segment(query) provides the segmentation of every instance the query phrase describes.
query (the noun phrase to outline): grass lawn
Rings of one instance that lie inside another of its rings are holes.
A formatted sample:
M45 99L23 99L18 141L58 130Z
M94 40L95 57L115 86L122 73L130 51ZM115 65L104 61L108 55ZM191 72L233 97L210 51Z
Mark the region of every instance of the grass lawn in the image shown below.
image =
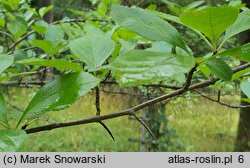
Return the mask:
M236 136L239 111L234 109L230 109L204 99L196 97L181 97L169 102L166 111L169 122L169 128L175 131L176 136L170 137L172 142L178 142L184 147L183 151L233 151L234 141ZM27 151L139 151L141 144L134 142L128 142L129 137L135 139L140 137L140 125L135 121L129 120L127 116L116 119L105 121L106 125L109 127L116 139L114 143L100 124L96 123L91 124L58 129L29 135L27 146ZM82 98L69 108L62 111L53 112L33 122L30 127L32 127L57 122L80 119L95 115L95 102L94 93L90 94ZM134 97L115 95L110 95L103 93L101 95L101 104L102 114L106 114L118 111L139 103L137 101L131 101ZM25 108L31 96L26 91L20 90L11 91L10 95L17 95L10 98L10 102L23 109ZM237 104L239 99L237 96L232 97L228 96L223 96L223 101L233 104ZM17 111L10 113L14 116L16 116ZM171 151L176 151L173 146Z

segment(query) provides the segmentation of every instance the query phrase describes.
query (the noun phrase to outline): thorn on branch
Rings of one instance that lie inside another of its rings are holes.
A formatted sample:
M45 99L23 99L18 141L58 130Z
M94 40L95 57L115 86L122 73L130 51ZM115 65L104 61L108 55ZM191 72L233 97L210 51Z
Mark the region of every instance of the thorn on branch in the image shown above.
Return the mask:
M198 66L197 62L194 67L190 70L187 76L186 81L183 88L184 90L189 89L187 88L191 85L192 77L193 79L193 75L196 70Z
M96 95L95 103L96 109L96 116L100 116L101 112L100 105L100 96L99 87L95 87Z
M151 130L143 120L137 116L133 110L131 110L131 115L134 116L135 119L141 124L142 124L152 137L156 142L158 145L158 141L155 136Z
M96 99L95 103L96 107L96 116L100 116L101 115L100 102L100 96L99 87L95 87L96 95ZM111 137L114 142L115 140L115 139L112 133L108 127L101 121L97 122L100 123L104 129L108 132Z
M101 121L99 122L103 127L109 134L113 141L115 141L115 139L110 129Z
M217 100L219 102L220 102L221 92L220 88L218 91Z

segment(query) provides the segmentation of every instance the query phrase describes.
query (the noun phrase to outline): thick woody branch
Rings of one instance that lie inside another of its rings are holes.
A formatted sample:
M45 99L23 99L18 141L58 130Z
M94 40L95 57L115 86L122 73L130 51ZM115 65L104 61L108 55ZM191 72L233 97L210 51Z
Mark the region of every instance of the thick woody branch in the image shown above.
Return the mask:
M39 132L51 130L58 128L73 126L78 125L82 125L86 124L99 122L110 119L115 118L122 117L120 116L132 115L130 110L124 110L124 111L116 113L114 113L107 115L93 117L81 120L80 120L65 122L51 124L39 127L31 128L26 130L27 134L29 134Z

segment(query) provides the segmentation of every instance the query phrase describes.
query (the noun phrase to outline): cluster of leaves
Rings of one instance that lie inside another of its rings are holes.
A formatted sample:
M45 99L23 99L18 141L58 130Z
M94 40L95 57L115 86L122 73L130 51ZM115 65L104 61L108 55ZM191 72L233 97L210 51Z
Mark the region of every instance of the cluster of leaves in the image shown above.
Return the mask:
M13 125L9 123L4 95L0 94L0 124L5 130L0 130L0 151L15 151L20 149L26 138L26 132L20 128L29 125L32 121L49 112L67 108L78 99L99 85L102 80L111 72L121 86L133 86L162 83L172 83L185 84L185 74L197 65L198 73L202 73L207 77L216 76L223 82L228 82L239 79L242 75L249 73L249 68L234 75L231 68L224 60L225 57L234 57L240 60L249 62L249 44L223 51L221 49L224 43L233 36L243 31L250 29L250 11L246 10L239 13L239 9L231 6L207 7L200 9L190 8L183 11L179 17L151 10L134 7L130 8L118 5L112 5L110 16L103 15L95 19L85 16L81 19L66 19L49 24L42 19L45 14L53 8L53 6L45 7L38 10L32 8L26 3L20 0L1 0L0 32L4 37L5 42L0 55L0 82L11 80L15 77L30 78L27 74L37 73L43 67L54 67L61 74L40 88L22 114ZM197 59L191 50L181 37L175 27L165 20L173 22L189 28L201 36L211 49L210 53ZM244 93L250 98L250 80L242 80L241 87ZM138 43L150 44L150 47L144 50L135 49ZM103 1L106 10L99 5L98 9L106 14L110 5ZM103 27L103 23L108 23L110 27ZM113 19L117 25L112 24Z

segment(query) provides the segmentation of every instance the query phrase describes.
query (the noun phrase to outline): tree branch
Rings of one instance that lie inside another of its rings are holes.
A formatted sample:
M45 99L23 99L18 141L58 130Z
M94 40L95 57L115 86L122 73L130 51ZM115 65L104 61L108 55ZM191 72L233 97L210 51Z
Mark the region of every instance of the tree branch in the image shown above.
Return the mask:
M159 83L160 84L152 84L144 85L142 86L149 87L156 87L160 88L171 89L176 90L182 88L180 86L168 85L163 84Z
M42 86L48 82L42 81L21 81L23 82L15 81L10 81L8 82L0 83L0 86L5 86L5 87L9 86L7 87L12 86L24 86L35 85Z
M12 53L17 45L27 38L31 35L35 33L35 31L33 30L29 32L28 32L23 36L20 38L9 47L10 52ZM9 52L8 54L10 54Z
M85 119L73 121L57 123L47 125L39 127L32 128L24 130L29 134L39 132L51 130L58 128L73 126L78 125L82 125L92 123L94 123L110 119L115 118L121 117L122 116L131 115L131 114L130 110L124 110L124 111L101 116L97 116Z
M129 115L130 116L134 116L135 113L140 110L150 105L163 101L168 99L182 94L188 91L191 91L199 88L203 88L214 84L220 80L217 78L212 78L212 79L190 85L188 88L181 88L172 92L158 97L145 102L126 110L106 115L93 117L85 119L74 121L64 122L51 124L28 129L26 130L27 134L51 130L53 129L72 126L78 125L82 125L86 124L99 122L101 121L115 118ZM240 66L234 69L233 72L235 73L250 67L250 63L246 63L246 64Z
M14 40L14 39L12 35L6 32L2 31L0 31L0 35L1 34L8 36L13 42Z
M210 101L220 104L220 105L235 109L250 109L250 105L241 106L243 105L239 106L227 104L211 98L203 94L197 90L194 90L194 92L198 93L200 96Z
M66 5L60 13L57 18L57 20L61 19L61 18L66 10L67 10L68 7L70 7L70 5L74 3L75 0L72 0L67 3L69 4L66 4Z

